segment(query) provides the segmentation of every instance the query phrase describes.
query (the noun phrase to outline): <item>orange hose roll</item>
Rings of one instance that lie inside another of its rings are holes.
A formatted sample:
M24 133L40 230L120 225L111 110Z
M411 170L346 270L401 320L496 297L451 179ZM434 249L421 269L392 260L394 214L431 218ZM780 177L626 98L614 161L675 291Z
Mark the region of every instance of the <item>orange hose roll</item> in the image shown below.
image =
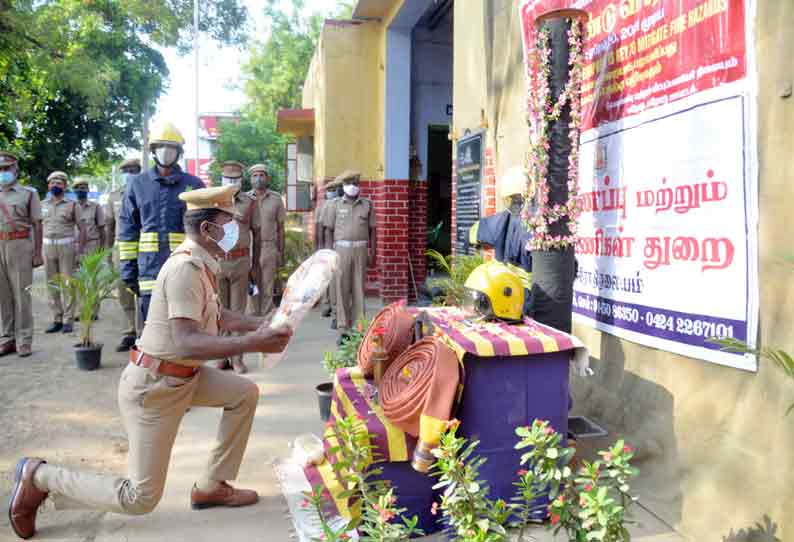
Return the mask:
M380 403L387 418L400 429L407 433L419 438L412 463L416 471L427 472L434 459L429 451L438 446L441 435L446 429L452 413L460 382L459 361L454 351L436 337L426 337L409 348L387 368L379 389Z
M374 349L374 334L375 330L381 329L383 333L383 348L388 352L389 364L392 362L410 346L413 340L413 330L416 317L406 311L403 303L399 302L385 307L376 315L359 347L357 356L358 364L364 375L369 376L373 375L373 368L372 353Z

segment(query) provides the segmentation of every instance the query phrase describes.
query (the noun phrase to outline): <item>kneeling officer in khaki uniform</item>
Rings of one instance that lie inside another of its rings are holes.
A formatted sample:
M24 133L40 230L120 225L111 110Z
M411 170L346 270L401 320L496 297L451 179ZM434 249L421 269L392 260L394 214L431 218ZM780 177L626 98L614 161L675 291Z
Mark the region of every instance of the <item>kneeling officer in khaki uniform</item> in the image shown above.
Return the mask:
M40 459L24 458L17 463L15 484L9 506L10 524L17 535L25 539L34 535L37 509L48 496L58 508L82 508L139 516L152 511L162 496L172 448L183 415L190 406L223 408L217 441L210 455L207 472L191 491L191 505L195 510L216 506L246 506L258 501L255 491L232 488L226 481L236 479L247 443L259 395L258 386L243 377L204 365L203 361L228 357L248 352L281 352L292 334L290 328L270 329L264 319L232 312L219 307L215 275L219 270L219 261L237 242L238 225L234 218L234 187L218 187L183 192L179 197L188 204L184 220L187 238L173 253L159 272L153 292L147 323L136 348L130 352L130 363L122 373L118 393L120 411L129 440L128 476L124 478L80 472L48 464ZM245 333L239 336L218 336L219 329Z

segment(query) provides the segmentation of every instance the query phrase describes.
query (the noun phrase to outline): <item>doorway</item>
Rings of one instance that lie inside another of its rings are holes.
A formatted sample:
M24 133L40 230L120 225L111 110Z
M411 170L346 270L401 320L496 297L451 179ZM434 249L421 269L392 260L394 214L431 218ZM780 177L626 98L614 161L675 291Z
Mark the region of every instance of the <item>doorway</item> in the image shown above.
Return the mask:
M451 229L452 213L452 143L449 139L449 125L428 125L427 165L427 201L428 249L436 250L444 255L451 254L451 245L452 233Z

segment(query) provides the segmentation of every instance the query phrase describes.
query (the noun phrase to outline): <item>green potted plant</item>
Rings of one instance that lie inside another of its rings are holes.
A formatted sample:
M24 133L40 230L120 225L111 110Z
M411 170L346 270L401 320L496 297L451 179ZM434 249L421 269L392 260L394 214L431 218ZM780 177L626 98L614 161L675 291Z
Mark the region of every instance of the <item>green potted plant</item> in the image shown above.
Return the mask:
M101 249L82 257L79 267L72 276L56 275L49 284L49 288L55 288L62 292L66 298L75 303L80 322L79 343L75 345L75 355L78 368L82 370L95 370L99 368L101 360L102 343L94 343L92 333L94 324L93 315L97 313L103 300L112 297L119 275L109 262L109 250Z
M357 365L357 355L359 347L365 336L370 322L362 317L342 341L336 351L325 351L322 362L323 366L330 376L331 381L322 383L316 386L321 419L326 422L330 416L331 397L333 388L333 380L337 370L341 368L353 367Z

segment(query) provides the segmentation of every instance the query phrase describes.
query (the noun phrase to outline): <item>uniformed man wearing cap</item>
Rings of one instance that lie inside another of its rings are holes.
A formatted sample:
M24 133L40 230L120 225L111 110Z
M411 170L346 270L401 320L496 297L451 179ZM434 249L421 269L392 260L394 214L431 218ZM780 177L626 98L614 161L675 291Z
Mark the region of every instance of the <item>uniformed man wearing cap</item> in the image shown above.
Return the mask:
M119 166L120 178L119 187L110 192L105 208L107 246L113 248L112 258L114 267L120 271L119 249L116 240L120 224L119 219L124 191L129 179L133 176L140 174L141 170L141 161L136 158L125 159ZM118 300L124 314L126 327L121 331L122 338L120 344L115 348L119 352L128 351L135 343L137 334L135 313L136 309L134 296L120 278L117 290Z
M340 257L340 270L336 279L337 295L337 316L341 336L351 329L356 320L364 316L364 286L367 267L374 264L376 247L376 218L374 206L370 200L359 197L360 173L348 170L336 178L342 183L344 196L335 200L328 208L324 217L327 243L332 245Z
M45 200L43 207L43 238L45 270L47 281L52 281L57 275L71 276L75 267L76 253L83 253L86 241L85 229L78 219L78 202L66 200L64 194L69 178L63 171L54 171L47 178L50 197ZM49 288L49 305L54 320L44 333L54 333L58 332L69 333L73 332L74 310L74 300L57 288Z
M226 358L247 352L282 352L293 332L287 327L271 329L264 319L230 311L218 305L216 275L220 270L219 261L236 244L239 230L234 219L234 188L216 187L182 193L179 198L188 205L184 219L187 238L175 250L161 269L154 288L147 323L120 379L118 396L122 419L129 439L128 472L126 477L83 473L51 464L36 458L23 458L17 464L14 486L9 504L10 525L19 538L33 537L38 508L48 496L58 508L79 508L135 515L152 512L162 496L172 448L184 413L191 406L215 407L223 411L216 442L210 454L208 469L192 488L190 500L193 509L203 509L218 506L244 506L258 502L256 491L233 488L228 482L237 476L247 444L259 396L258 386L244 377L203 365L205 360ZM219 329L244 333L238 336L218 336Z
M106 225L105 216L101 205L88 199L89 188L89 184L87 180L83 178L76 178L72 185L72 189L76 195L78 203L77 208L77 214L78 222L85 232L86 239L81 253L77 254L78 261L84 255L92 253L105 246L105 227Z
M42 265L42 233L40 200L36 193L18 184L19 171L17 158L12 154L0 151L0 322L2 333L0 339L0 357L16 352L21 357L30 356L33 336L33 325L32 302L29 288L32 283L32 269Z
M328 249L333 249L333 245L327 243L324 221L325 214L334 200L341 196L342 183L334 179L330 179L325 185L325 191L324 198L318 203L315 218L315 247L317 250L325 248ZM328 288L324 297L324 308L321 316L332 318L331 329L337 329L336 321L337 317L336 308L336 290L334 281L332 281Z
M277 269L283 264L284 244L284 226L286 215L286 211L280 194L269 189L271 178L266 166L262 164L257 164L248 169L253 189L250 193L256 200L260 211L259 252L258 259L254 261L257 286L260 294L254 298L253 307L254 313L260 316L265 315L273 309L273 289Z
M238 242L220 263L221 270L218 276L221 306L235 312L245 312L248 298L248 286L250 281L255 280L252 262L258 261L260 247L260 228L259 207L255 198L250 194L241 191L245 165L235 161L227 161L222 163L222 186L232 186L235 190L234 205L236 209L240 232ZM220 369L233 368L236 373L246 373L247 369L241 355L220 361L215 365Z

